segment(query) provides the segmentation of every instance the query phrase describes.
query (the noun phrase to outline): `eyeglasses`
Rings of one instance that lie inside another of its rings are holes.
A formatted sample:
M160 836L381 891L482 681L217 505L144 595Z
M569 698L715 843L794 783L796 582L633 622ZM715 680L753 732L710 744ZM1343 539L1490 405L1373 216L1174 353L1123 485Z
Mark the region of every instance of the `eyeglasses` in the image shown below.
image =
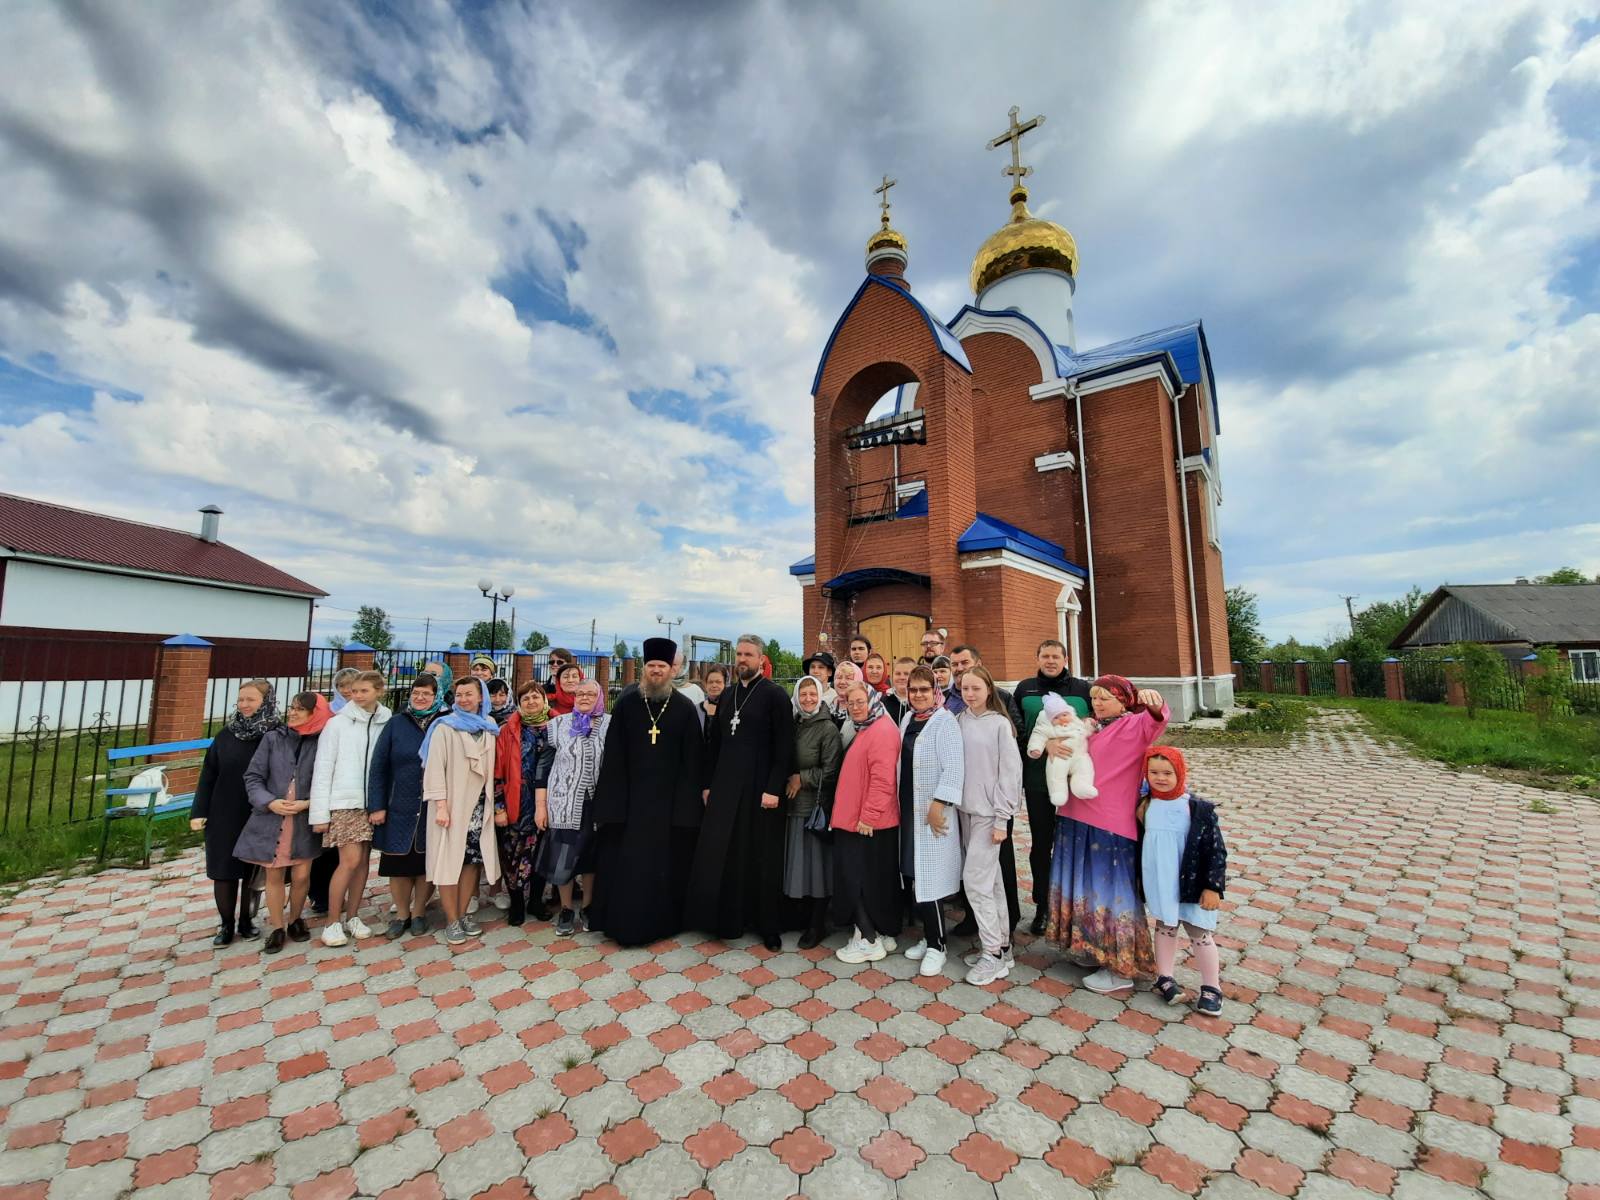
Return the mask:
M934 689L925 685L908 687L908 694L918 694L931 695Z

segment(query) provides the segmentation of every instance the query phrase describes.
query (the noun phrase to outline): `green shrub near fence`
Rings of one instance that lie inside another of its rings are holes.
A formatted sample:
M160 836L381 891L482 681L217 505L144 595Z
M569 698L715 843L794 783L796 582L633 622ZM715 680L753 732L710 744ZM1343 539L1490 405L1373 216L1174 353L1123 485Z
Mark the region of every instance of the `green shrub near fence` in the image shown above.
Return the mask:
M1226 724L1227 732L1287 733L1305 729L1309 718L1309 706L1304 702L1274 695L1258 700L1246 711L1229 718Z

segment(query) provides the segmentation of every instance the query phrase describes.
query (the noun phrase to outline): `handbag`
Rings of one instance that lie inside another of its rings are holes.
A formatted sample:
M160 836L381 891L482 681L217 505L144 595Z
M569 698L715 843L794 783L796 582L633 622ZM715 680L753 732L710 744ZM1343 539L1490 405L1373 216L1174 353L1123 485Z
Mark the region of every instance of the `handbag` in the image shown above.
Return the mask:
M806 832L827 841L831 840L833 831L831 827L831 813L820 801L807 816L803 825Z

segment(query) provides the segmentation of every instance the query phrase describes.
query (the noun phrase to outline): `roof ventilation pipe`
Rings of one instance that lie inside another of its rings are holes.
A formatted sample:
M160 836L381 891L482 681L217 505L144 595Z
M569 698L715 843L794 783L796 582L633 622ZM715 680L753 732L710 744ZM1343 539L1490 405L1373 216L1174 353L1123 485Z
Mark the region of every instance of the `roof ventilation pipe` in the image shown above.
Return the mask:
M203 515L199 537L203 542L214 544L218 542L219 536L220 518L224 511L213 503L198 510Z

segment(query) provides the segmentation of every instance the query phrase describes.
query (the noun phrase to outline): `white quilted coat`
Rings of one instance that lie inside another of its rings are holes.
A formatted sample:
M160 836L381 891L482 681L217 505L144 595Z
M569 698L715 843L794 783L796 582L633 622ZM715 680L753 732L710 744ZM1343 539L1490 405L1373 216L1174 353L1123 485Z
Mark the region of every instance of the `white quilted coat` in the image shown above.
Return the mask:
M310 795L309 821L313 826L328 824L332 810L365 810L371 758L383 726L391 717L391 709L381 704L370 714L350 702L328 721L319 738Z
M901 838L914 837L916 899L920 902L941 899L954 893L961 887L963 852L957 811L946 811L947 833L936 837L926 823L932 801L938 799L958 810L962 805L964 786L964 743L956 718L946 709L939 709L930 718L913 745L913 800L912 829L901 828ZM902 734L912 719L909 711L900 723Z

